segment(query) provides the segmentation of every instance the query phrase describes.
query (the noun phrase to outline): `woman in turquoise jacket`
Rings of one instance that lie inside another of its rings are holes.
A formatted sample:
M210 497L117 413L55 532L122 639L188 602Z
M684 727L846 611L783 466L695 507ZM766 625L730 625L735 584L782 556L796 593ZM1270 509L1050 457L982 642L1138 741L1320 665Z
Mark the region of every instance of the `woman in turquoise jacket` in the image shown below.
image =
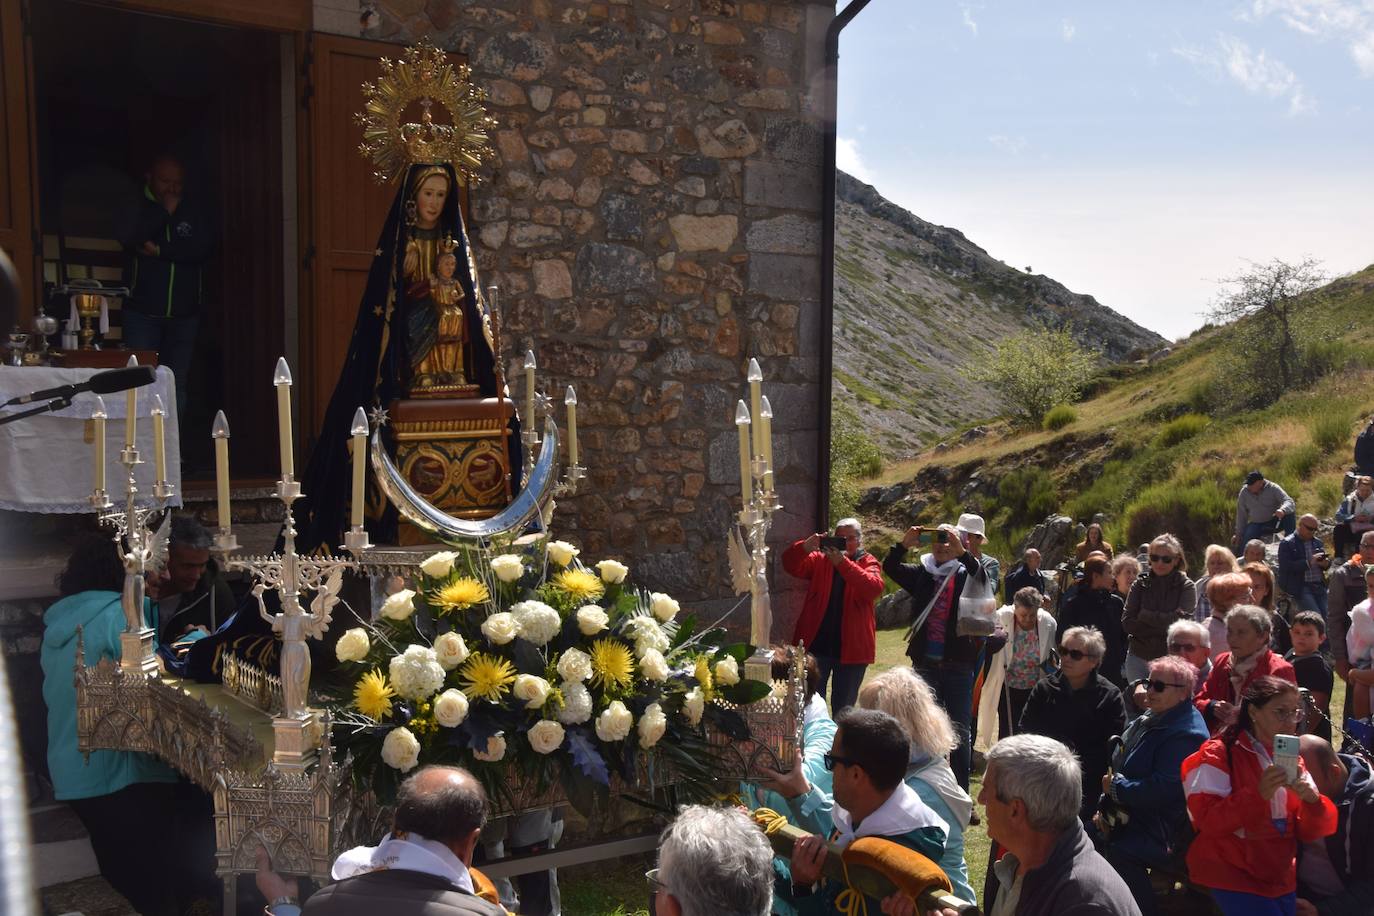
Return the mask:
M74 675L78 626L82 634L86 664L120 661L121 651L119 636L126 626L120 602L124 571L111 539L90 534L77 548L57 581L62 597L45 612L41 660L48 727L48 764L56 798L69 804L85 825L102 875L142 914L171 913L176 909L169 870L178 860L173 826L177 821L176 796L178 777L168 766L148 755L136 752L97 750L85 757L78 748ZM151 625L151 606L145 602L144 618Z
M891 669L873 678L860 689L859 707L887 712L900 723L910 740L910 760L904 782L948 825L944 854L937 862L951 882L954 895L970 903L978 902L970 883L964 852L964 834L973 811L973 800L957 783L947 758L959 742L950 719L938 702L926 681L909 668L900 667Z

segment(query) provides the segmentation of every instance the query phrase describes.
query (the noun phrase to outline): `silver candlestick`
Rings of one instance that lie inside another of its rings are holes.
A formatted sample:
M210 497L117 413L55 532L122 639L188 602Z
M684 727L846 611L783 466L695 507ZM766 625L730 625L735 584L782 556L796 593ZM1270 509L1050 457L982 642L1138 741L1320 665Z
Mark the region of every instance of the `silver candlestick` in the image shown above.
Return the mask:
M752 498L738 514L738 524L729 532L729 555L733 579L737 592L749 591L751 610L750 641L757 649L745 662L745 678L767 682L771 681L771 655L768 649L771 639L772 616L771 599L767 578L767 539L773 515L781 506L772 489L765 489L769 469L763 457L754 457L750 464Z

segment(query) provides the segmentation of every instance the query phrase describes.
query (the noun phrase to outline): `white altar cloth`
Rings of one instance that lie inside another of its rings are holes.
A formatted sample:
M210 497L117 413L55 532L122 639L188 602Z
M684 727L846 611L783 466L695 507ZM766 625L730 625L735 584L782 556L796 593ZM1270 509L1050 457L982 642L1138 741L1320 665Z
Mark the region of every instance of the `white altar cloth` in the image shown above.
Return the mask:
M44 513L85 513L94 511L88 500L94 485L94 449L90 439L94 426L90 418L96 406L96 396L88 392L76 395L70 407L56 413L45 413L0 426L0 509ZM151 505L154 478L153 423L150 415L153 395L160 396L165 407L165 445L168 481L176 488L169 505L181 506L180 457L174 376L167 367L158 367L154 384L137 389L137 446L143 463L135 469L140 505ZM28 392L83 382L101 370L0 366L0 403ZM124 505L127 477L117 458L124 444L127 392L104 395L106 414L106 488L117 509ZM1 416L32 408L38 403L0 409Z

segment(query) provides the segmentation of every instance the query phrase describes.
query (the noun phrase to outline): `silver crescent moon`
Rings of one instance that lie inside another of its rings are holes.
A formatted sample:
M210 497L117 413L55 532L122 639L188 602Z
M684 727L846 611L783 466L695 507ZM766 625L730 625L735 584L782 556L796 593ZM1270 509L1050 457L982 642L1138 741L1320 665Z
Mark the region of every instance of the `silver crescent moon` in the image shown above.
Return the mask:
M369 449L372 466L382 492L400 514L413 524L431 534L455 539L488 540L497 535L521 528L540 513L547 501L552 497L557 475L556 460L559 442L557 425L552 417L546 417L542 444L539 456L522 489L510 505L491 518L479 520L458 519L440 510L420 496L402 475L382 443L380 426L373 430Z

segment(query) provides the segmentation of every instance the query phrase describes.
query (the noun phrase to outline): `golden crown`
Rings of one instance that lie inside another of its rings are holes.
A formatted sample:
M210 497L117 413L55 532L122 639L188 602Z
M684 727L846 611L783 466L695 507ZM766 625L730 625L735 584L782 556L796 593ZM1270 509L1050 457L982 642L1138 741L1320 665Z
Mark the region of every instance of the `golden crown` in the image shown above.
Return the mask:
M439 240L439 250L441 254L454 254L457 243L451 236L446 236Z
M466 64L454 65L426 39L404 51L401 60L381 59L382 76L375 82L363 82L364 110L355 116L364 131L359 151L374 162L373 175L381 184L394 179L413 163L450 163L469 184L480 180L476 173L484 157L493 155L488 139L497 122L485 112L486 91L472 84L470 70ZM435 124L431 110L435 101L447 110L451 124ZM420 122L401 122L406 109L417 101L421 107Z

